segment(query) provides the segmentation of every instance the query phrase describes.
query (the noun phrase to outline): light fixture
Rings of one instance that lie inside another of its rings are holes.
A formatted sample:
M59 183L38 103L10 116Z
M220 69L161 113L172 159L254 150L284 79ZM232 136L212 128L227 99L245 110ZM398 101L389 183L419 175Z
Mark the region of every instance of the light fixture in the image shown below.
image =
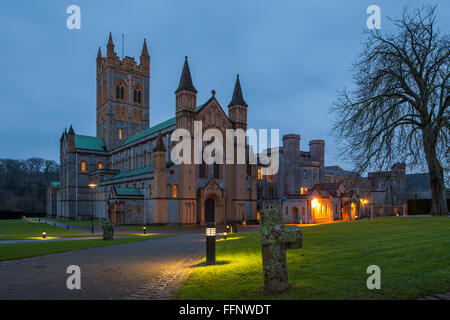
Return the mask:
M223 238L226 239L227 239L227 232L224 232L223 234Z
M42 238L45 239L46 239L46 233L44 230L42 233Z
M143 234L146 234L146 226L144 226L143 229Z
M206 225L206 265L214 265L215 263L215 253L216 233L216 227L214 223L209 221Z

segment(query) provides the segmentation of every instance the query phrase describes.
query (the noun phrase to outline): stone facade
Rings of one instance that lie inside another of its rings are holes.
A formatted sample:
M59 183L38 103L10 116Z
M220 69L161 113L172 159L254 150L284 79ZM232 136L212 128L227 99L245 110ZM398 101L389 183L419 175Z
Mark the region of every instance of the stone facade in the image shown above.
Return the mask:
M210 99L202 105L197 105L197 91L194 87L186 56L178 88L175 93L174 117L156 125L150 127L150 58L145 40L138 65L130 56L121 60L114 51L114 44L110 35L107 47L107 56L103 57L99 48L97 60L97 137L76 134L72 126L63 132L60 141L61 182L58 187L49 188L48 214L63 219L91 219L92 215L100 221L109 221L114 224L203 224L211 220L219 224L234 221L257 220L256 185L256 165L242 164L238 165L220 164L188 164L174 165L170 156L174 145L171 141L171 133L178 128L186 129L193 137L194 121L202 121L203 130L214 127L225 135L226 129L247 128L247 105L243 99L239 76L236 81L232 99L226 114L216 99L214 90ZM205 201L212 198L214 202L214 212L205 212ZM89 184L96 184L94 189L89 188Z

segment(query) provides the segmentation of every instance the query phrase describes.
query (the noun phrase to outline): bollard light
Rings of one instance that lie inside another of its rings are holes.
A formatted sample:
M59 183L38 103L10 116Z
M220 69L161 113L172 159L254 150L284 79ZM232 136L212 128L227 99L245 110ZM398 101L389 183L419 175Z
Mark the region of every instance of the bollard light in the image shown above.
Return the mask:
M44 230L42 233L42 238L45 239L46 237L46 233Z
M215 253L216 233L216 227L214 223L209 221L206 225L206 265L214 265L215 263Z
M228 224L226 227L226 232L229 233L230 233L230 227Z
M227 239L227 232L224 232L223 234L223 238L226 239Z
M144 225L143 230L143 234L146 234L146 227Z

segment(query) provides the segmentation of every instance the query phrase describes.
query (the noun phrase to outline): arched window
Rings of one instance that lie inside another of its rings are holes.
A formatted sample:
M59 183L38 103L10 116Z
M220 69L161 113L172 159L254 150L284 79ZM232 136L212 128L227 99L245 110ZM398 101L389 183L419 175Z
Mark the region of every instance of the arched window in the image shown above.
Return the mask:
M148 157L147 152L145 149L143 156L144 160L143 158L144 162L144 167L148 166L147 165L147 155Z
M99 162L97 166L97 167L99 170L103 169L103 163L101 162Z
M175 183L172 188L172 197L176 198L177 196L177 186Z
M138 90L138 102L140 105L141 101L141 92L142 91Z
M120 99L123 100L124 100L124 88L122 85L120 88Z
M123 129L118 129L118 136L119 140L122 140L123 138Z
M148 192L149 198L152 198L152 186L150 183L148 187Z
M116 99L119 99L120 97L120 87L118 84L116 87Z
M135 167L136 169L139 168L139 155L137 152L135 155Z
M214 165L214 178L216 179L220 179L220 165L216 163Z
M81 161L81 173L86 173L87 166L86 161Z
M128 169L131 170L132 168L132 159L130 155L128 158Z
M137 91L138 90L134 89L133 94L134 94L133 101L135 104L137 101Z

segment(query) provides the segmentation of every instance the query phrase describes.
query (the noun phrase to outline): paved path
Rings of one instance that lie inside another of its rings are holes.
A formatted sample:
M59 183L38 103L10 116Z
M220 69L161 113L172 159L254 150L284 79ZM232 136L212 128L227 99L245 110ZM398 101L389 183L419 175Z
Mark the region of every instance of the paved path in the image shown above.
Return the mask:
M202 258L204 253L204 236L202 231L197 233L180 233L173 237L95 248L0 262L0 299L166 299L170 297ZM69 275L65 271L69 265L78 265L81 270L81 290L69 290L66 286L66 282Z

